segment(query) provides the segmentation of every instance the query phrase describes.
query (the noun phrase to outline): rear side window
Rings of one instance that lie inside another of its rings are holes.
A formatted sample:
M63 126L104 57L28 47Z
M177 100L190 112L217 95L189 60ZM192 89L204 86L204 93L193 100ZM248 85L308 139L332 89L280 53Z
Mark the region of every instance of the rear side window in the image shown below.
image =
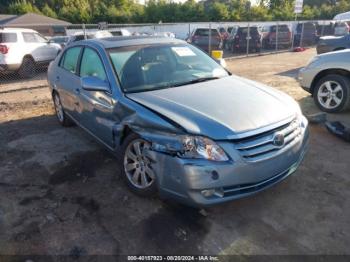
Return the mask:
M79 56L81 51L81 47L73 47L69 49L64 53L64 54L60 64L61 67L75 74L77 71L77 67Z
M17 34L15 33L0 33L0 43L13 43L17 42Z
M95 51L90 48L85 48L82 58L81 62L80 71L80 76L82 77L89 76L93 76L98 78L102 80L106 80L106 75L103 64L99 56L96 51Z
M209 29L198 29L195 31L195 35L200 36L209 36ZM211 29L211 35L214 36L218 36L219 34L217 30L215 29Z

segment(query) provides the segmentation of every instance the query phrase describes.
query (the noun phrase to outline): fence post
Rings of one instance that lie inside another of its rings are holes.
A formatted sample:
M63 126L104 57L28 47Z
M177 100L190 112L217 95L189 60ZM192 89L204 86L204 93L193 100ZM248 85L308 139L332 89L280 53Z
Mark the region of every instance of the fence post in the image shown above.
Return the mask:
M84 37L85 41L87 38L86 32L86 28L85 24L82 24Z
M276 47L275 45L276 50L274 51L278 52L278 40L279 30L278 26L279 28L279 24L277 21L276 26Z
M300 39L300 47L303 47L303 41L304 35L303 37L304 33L304 28L305 22L303 22L302 25L302 29Z
M249 49L250 35L250 23L248 23L247 37L246 40L247 47L246 52L246 56L249 56Z
M324 36L324 32L325 26L326 21L323 21L322 29L321 32L321 36Z
M211 57L211 29L212 25L211 27L211 22L209 22L209 39L208 43L209 41L208 46L209 44L208 48L208 52Z

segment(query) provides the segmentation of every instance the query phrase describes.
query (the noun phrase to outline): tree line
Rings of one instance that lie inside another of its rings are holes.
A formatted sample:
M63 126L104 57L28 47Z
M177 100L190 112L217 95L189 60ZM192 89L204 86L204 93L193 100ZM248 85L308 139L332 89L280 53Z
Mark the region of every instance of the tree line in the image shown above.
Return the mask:
M0 5L1 13L16 14L22 14L30 12L42 14L51 17L65 20L74 23L97 23L102 21L110 23L132 23L187 22L226 21L271 21L294 20L294 4L295 0L260 0L257 5L252 5L250 0L204 0L200 1L188 0L186 2L178 3L171 0L147 0L143 5L135 0L14 0L1 0ZM304 0L304 6L303 13L299 15L300 19L308 20L319 19L332 19L335 15L343 12L350 11L350 0Z

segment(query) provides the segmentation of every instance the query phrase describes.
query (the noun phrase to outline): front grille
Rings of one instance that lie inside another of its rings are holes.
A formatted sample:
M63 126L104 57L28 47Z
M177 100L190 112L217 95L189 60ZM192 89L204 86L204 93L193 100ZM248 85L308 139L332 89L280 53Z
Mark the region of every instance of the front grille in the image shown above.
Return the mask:
M264 160L272 157L277 154L282 150L293 147L294 145L300 141L302 132L301 128L297 120L294 120L289 123L272 130L265 132L261 134L239 140L234 141L234 146L239 152L243 159L254 162ZM283 145L275 145L274 140L277 133L285 139Z

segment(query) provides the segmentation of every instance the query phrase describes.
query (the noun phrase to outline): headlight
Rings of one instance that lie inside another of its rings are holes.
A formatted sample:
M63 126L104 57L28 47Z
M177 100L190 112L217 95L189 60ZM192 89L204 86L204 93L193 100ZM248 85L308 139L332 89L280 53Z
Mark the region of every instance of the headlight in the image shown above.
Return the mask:
M213 141L211 139L199 136L181 136L175 139L177 140L172 139L172 141L160 141L152 142L152 150L173 154L182 158L205 159L213 161L225 161L230 160L222 148Z
M220 146L219 146L213 141L207 138L203 137L192 137L188 136L183 139L183 149L184 149L181 155L180 156L187 158L201 158L210 160L215 161L226 161L229 159L228 158L226 154Z

